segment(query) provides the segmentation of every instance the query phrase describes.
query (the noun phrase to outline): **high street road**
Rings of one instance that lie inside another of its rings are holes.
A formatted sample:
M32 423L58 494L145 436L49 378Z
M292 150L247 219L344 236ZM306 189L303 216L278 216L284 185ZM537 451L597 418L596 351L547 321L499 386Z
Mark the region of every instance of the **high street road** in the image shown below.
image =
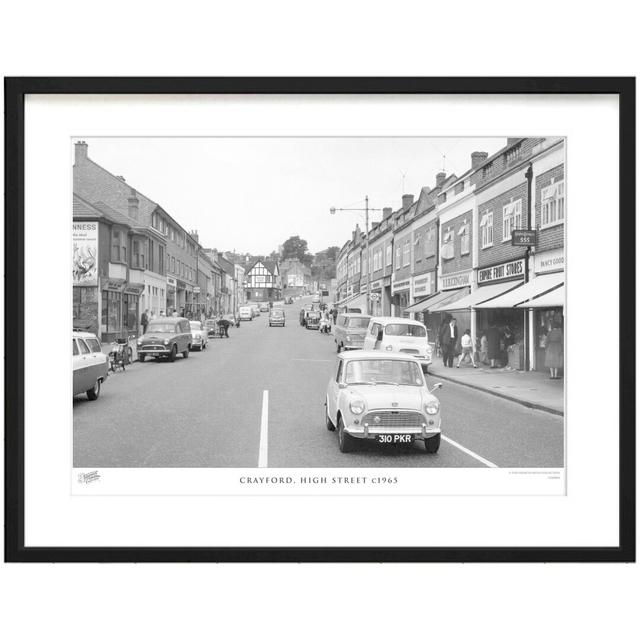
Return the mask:
M354 453L339 453L336 433L327 431L324 421L324 400L328 378L335 373L336 352L333 336L302 328L297 319L301 307L310 298L285 306L286 327L268 327L268 313L229 331L230 339L211 339L205 352L193 352L187 360L137 362L108 378L97 401L89 403L84 395L74 399L74 467L486 467L563 467L563 418L447 381L436 393L441 402L443 438L438 455L427 454L421 441L405 447L386 446L371 442L362 443Z

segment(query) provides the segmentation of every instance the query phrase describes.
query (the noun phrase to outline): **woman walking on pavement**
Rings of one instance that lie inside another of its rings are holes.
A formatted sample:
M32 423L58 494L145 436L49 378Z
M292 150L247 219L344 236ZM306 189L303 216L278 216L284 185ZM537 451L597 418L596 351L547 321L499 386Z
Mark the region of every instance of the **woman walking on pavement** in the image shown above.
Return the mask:
M473 342L471 337L471 333L469 329L466 329L461 339L461 353L457 364L457 368L460 368L460 365L466 357L468 355L474 368L477 368L474 357L473 350Z
M545 353L545 366L550 369L550 379L559 379L558 373L558 369L563 366L563 333L559 322L555 321L551 330L547 335Z
M487 332L487 355L489 359L491 368L496 368L496 361L500 354L500 332L493 322Z

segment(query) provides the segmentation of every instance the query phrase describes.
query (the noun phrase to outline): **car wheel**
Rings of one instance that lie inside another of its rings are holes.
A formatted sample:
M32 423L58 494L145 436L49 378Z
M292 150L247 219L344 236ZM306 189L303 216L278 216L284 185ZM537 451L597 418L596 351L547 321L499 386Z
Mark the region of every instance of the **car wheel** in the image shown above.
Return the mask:
M144 354L138 354L138 358L141 363L145 362L146 355Z
M335 427L332 422L329 415L328 410L328 402L325 402L325 418L326 428L330 431L335 431Z
M100 392L101 386L101 382L100 380L96 380L96 382L93 388L88 390L86 393L89 400L93 401L98 399Z
M345 431L344 424L341 416L338 421L338 432L339 448L342 453L347 453L353 451L355 447L355 443L353 438Z
M427 453L434 454L438 452L440 444L441 437L440 433L436 435L431 437L425 440L424 442Z
M177 354L177 345L173 345L170 355L168 357L169 362L174 362Z
M191 345L188 345L187 349L182 354L184 359L186 359L189 357L189 353L191 349Z

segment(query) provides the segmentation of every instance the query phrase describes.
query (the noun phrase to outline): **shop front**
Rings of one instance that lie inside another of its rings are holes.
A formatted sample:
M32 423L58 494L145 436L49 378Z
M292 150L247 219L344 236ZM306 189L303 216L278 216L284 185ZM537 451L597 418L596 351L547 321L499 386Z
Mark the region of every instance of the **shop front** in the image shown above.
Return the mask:
M405 310L411 305L411 292L412 278L407 278L399 281L393 280L392 283L392 315L396 317L405 317L408 315Z
M166 307L165 312L168 317L172 314L173 309L177 308L177 281L174 277L167 276L166 283Z
M140 297L144 289L144 285L128 283L124 286L122 304L122 316L123 334L130 336L134 335L138 337L140 330L139 319L141 315L140 304Z
M385 309L383 293L383 278L371 282L371 293L375 295L371 299L371 306L370 313L374 316L385 316L384 307Z
M101 300L101 312L100 335L102 342L111 342L123 335L123 298L125 285L126 281L122 279L114 279L100 278Z

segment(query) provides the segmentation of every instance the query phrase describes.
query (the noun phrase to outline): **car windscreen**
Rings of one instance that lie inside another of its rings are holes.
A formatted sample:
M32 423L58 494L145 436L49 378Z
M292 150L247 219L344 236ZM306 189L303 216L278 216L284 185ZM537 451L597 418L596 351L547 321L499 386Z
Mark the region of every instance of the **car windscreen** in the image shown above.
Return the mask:
M369 318L362 317L364 318L349 318L347 323L348 328L361 328L366 329L369 323Z
M157 323L152 322L148 326L147 332L171 333L175 333L178 329L178 325L174 323Z
M271 311L271 315L274 316L282 316L284 315L284 311L279 309L274 309Z
M423 386L423 378L418 363L409 361L386 359L351 360L347 364L344 381L348 384L366 384L370 385L383 384L418 386Z
M201 323L196 321L191 321L190 324L191 329L200 330L202 329Z
M400 323L396 324L388 324L385 328L385 334L391 336L418 337L426 337L426 330L425 326Z

